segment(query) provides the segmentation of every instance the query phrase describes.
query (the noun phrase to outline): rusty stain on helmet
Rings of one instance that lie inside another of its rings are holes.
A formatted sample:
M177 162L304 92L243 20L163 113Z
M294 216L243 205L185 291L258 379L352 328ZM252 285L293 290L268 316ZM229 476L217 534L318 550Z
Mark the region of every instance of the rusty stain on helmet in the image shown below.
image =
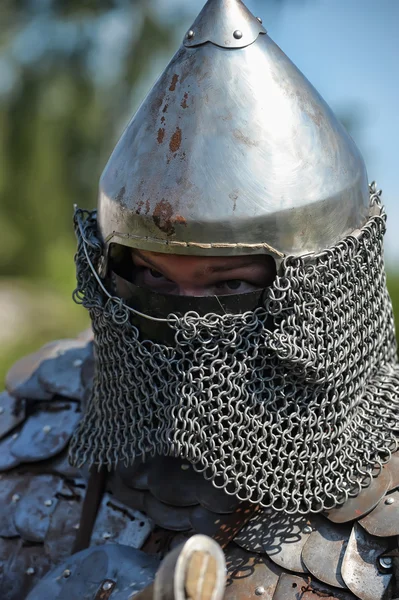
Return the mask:
M173 235L175 232L175 224L187 226L187 222L185 217L179 214L173 216L174 208L170 202L162 198L162 200L156 204L152 217L155 224L158 228L169 236ZM146 214L148 214L149 203L147 200L146 207Z
M137 202L136 209L136 214L138 215L142 214L142 210L144 206L144 202L145 201L141 200ZM148 198L145 203L145 209L144 214L147 215L149 214L150 210L150 202Z
M181 129L177 126L176 130L172 136L169 146L171 152L174 153L178 152L180 148L182 140L182 133Z
M180 224L186 226L187 226L187 222L185 218L181 215L176 215L173 220L176 224Z
M177 74L173 75L172 81L170 86L169 91L173 92L176 90L176 86L178 82L179 78L179 76L180 75Z
M186 109L188 107L187 100L189 95L187 91L184 95L183 99L181 103L181 107L184 109Z
M171 204L163 198L156 205L153 214L153 220L156 226L162 231L168 235L173 235L175 231L172 220L173 208Z
M157 140L159 144L162 144L164 140L165 136L165 130L164 128L160 128L158 131Z

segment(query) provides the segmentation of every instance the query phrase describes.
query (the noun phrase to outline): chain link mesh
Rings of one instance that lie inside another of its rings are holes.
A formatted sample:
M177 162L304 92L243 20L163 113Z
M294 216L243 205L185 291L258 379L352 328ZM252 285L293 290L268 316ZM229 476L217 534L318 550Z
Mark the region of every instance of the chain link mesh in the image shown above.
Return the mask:
M120 461L129 466L137 456L170 455L188 460L216 486L237 497L290 513L318 512L336 506L360 492L397 448L399 376L393 315L387 290L383 259L383 240L386 218L381 208L381 214L372 217L356 236L349 236L335 246L316 255L285 259L273 285L266 290L263 306L245 314L209 314L203 317L193 312L171 316L171 326L175 331L174 347L141 340L131 312L122 300L105 296L86 258L98 265L102 249L98 239L96 213L76 212L78 250L76 258L78 286L74 298L90 311L95 338L96 372L91 400L70 448L71 463L115 467ZM379 205L379 194L371 187L371 203Z

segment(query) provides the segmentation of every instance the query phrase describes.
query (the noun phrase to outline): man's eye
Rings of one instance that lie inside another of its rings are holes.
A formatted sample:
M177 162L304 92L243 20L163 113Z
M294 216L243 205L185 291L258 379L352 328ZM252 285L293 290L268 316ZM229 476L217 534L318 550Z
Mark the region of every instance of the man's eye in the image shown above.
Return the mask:
M230 281L226 281L225 284L229 289L236 290L240 288L243 283L241 280L228 280Z
M149 269L149 271L152 277L157 278L163 278L164 276L159 272L155 270L151 269Z

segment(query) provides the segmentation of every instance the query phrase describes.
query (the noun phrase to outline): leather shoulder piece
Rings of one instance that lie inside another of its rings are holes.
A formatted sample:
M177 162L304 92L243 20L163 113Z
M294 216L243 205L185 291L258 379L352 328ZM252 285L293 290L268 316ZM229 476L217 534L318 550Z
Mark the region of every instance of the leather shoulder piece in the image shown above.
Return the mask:
M363 600L385 600L392 577L392 566L389 551L396 547L399 525L398 454L394 454L391 460L381 472L357 498L350 498L343 506L323 515L290 515L265 510L259 513L246 525L235 539L235 543L250 555L257 554L262 558L263 569L271 563L280 568L284 574L280 576L274 588L265 599L293 600L297 597L293 592L302 593L301 598L314 598L330 589L332 598L342 599L357 598ZM235 598L234 588L238 583L232 585L231 598ZM260 567L254 566L255 574Z

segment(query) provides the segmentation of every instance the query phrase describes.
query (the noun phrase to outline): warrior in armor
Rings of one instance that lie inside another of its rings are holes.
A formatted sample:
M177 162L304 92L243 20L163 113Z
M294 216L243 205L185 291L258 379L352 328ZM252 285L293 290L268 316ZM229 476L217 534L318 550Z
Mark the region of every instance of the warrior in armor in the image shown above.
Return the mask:
M270 38L260 20L251 14L240 0L209 0L185 37L182 45L124 132L102 175L97 212L75 209L77 287L74 298L89 310L94 334L51 344L12 367L1 399L0 506L1 598L5 600L101 599L124 600L138 598L302 600L314 598L384 600L399 598L399 464L398 441L399 376L392 309L386 285L382 248L387 218L375 184L368 185L365 166L357 147L314 88Z

